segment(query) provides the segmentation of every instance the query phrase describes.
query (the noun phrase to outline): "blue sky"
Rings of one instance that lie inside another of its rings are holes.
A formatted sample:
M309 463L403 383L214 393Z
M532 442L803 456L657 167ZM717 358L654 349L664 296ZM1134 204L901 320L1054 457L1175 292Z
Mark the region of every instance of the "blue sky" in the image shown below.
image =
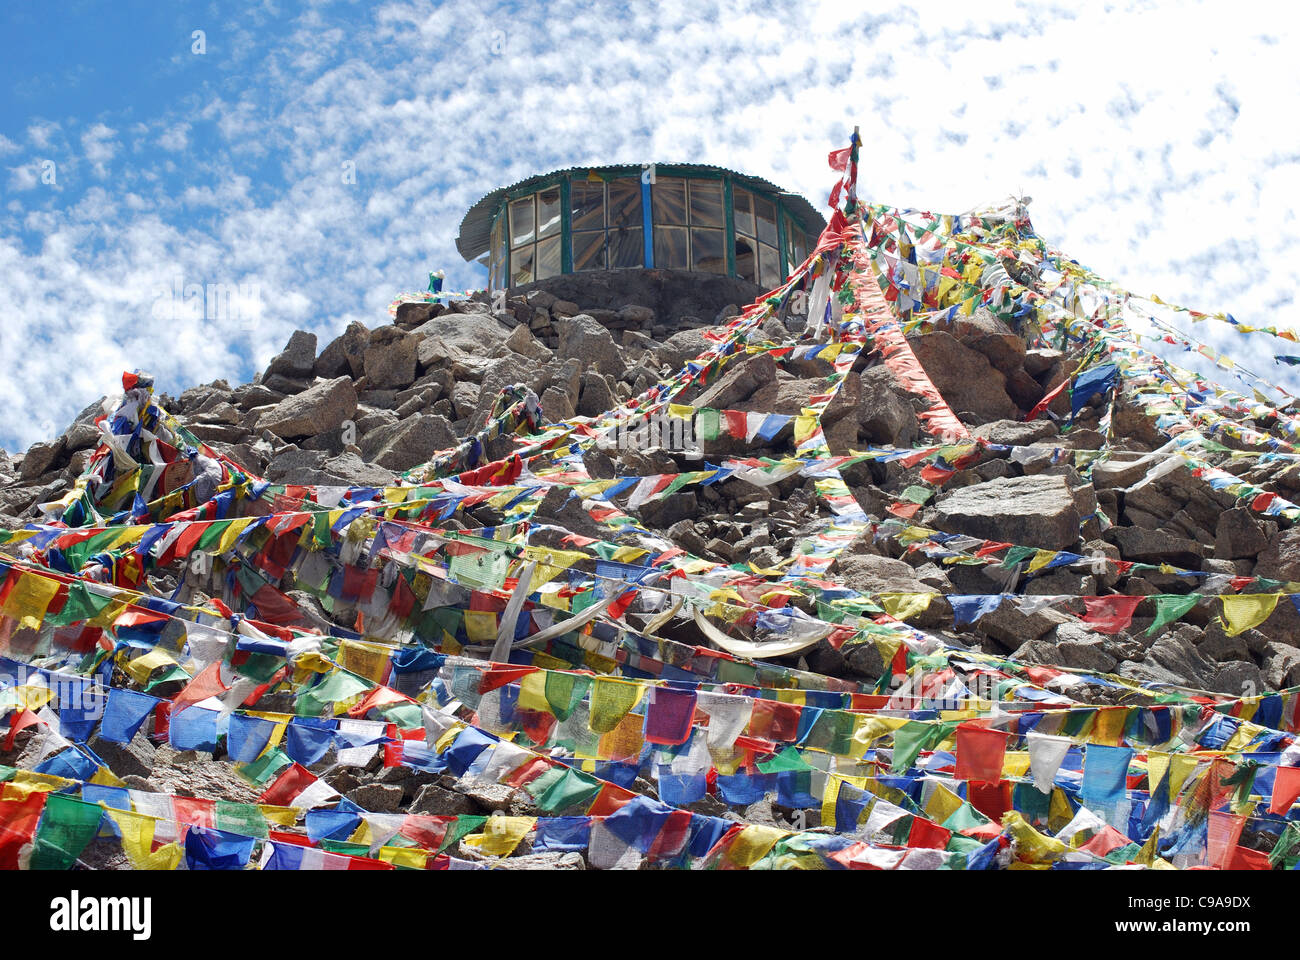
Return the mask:
M1300 193L1300 137L1290 119L1300 95L1297 31L1266 16L1225 17L1217 4L921 4L919 10L881 4L735 2L549 3L7 3L0 11L0 217L0 401L0 446L13 451L58 432L83 406L116 388L122 369L146 368L168 392L219 377L248 380L298 327L315 331L323 344L353 320L378 327L395 293L422 288L429 269L447 268L449 287L480 286L484 272L455 254L454 239L462 214L482 193L529 174L580 163L699 160L759 174L823 204L831 179L824 157L860 123L865 143L860 192L871 200L954 213L1023 192L1039 232L1080 261L1134 290L1250 322L1299 327L1290 275L1300 247L1294 204ZM244 288L257 303L209 320L173 313L170 290L189 284ZM1287 376L1271 359L1280 340L1238 336L1209 321L1189 329L1264 376Z

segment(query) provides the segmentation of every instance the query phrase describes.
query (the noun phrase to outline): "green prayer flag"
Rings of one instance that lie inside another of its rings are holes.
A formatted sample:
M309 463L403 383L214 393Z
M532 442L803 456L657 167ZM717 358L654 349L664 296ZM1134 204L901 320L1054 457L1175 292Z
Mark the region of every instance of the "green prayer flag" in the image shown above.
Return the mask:
M933 725L917 721L909 721L893 734L893 752L890 769L892 773L901 774L910 768L935 731Z
M240 776L254 785L263 786L271 780L285 767L293 762L291 758L277 747L269 750L252 762L237 764L235 769Z
M435 855L439 854L458 843L462 838L482 828L487 821L489 817L481 816L460 815L456 817L454 821L449 825L445 836Z
M1145 633L1150 636L1167 624L1180 618L1193 608L1201 598L1200 594L1193 593L1186 595L1156 595L1151 598L1156 603L1156 616L1151 625Z
M576 806L585 807L601 790L600 783L571 768L564 768L558 775L534 795L539 808L547 813L555 813ZM550 776L549 771L538 783Z
M144 692L149 692L162 685L174 681L183 682L187 682L192 678L181 666L177 665L167 669L156 677L153 678L145 685Z
M30 866L34 870L66 870L72 867L81 853L97 834L104 809L100 806L63 794L48 794L34 840Z
M803 760L798 751L793 746L789 746L770 760L757 762L756 766L762 773L774 773L794 771L806 771L814 769Z
M314 514L312 524L312 540L315 545L322 548L330 547L332 540L328 511L321 511Z
M590 686L592 678L585 676L564 673L556 671L547 671L544 692L548 704L554 714L560 722L567 720L578 704L583 701Z
M719 433L719 410L706 408L698 411L696 417L696 429L701 440L708 441L716 440Z
M615 729L640 698L642 690L637 684L605 677L596 677L592 686L589 728L598 733L607 733Z
M1008 551L1001 565L1005 569L1010 569L1027 560L1037 553L1039 548L1028 546L1013 546Z
M324 852L368 858L370 857L370 848L368 844L322 838L319 842L319 846Z
M957 833L964 829L968 829L985 825L993 822L977 810L966 800L962 806L955 810L943 823L943 827Z
M69 586L67 599L61 611L56 614L46 614L45 621L55 626L64 626L77 622L92 619L98 615L113 602L112 598L91 593L83 583L74 583Z
M194 549L206 552L211 551L219 542L233 520L212 521L199 537Z
M217 829L246 836L264 839L268 837L268 825L266 819L256 805L217 800L215 806L215 825Z

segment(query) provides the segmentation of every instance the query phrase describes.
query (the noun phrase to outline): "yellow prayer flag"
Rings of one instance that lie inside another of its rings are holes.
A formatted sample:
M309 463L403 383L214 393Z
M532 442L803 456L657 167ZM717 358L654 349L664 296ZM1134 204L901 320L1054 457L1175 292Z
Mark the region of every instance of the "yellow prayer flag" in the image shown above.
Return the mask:
M378 851L378 859L392 864L396 867L412 869L424 869L431 852L415 847L401 847L381 846Z
M1225 633L1230 636L1237 635L1265 621L1273 612L1281 595L1280 593L1263 594L1225 595L1220 597L1223 608L1223 619L1226 627Z
M922 613L928 609L934 594L930 593L881 593L875 597L891 617L900 620L904 620Z
M1003 765L1003 777L1009 779L1022 777L1030 770L1031 760L1030 754L1026 751L1005 751Z
M23 571L11 589L4 606L5 615L21 620L22 627L40 629L45 612L58 592L60 583L56 580Z
M613 561L625 563L633 563L640 558L648 554L650 550L631 546L622 546L615 550L611 558Z
M545 692L547 674L541 670L537 670L523 677L519 685L519 693L516 707L520 709L552 713L552 709L546 697Z
M1172 754L1170 758L1169 783L1169 792L1171 801L1176 799L1189 776L1198 768L1199 762L1197 757L1181 754Z
M836 808L841 779L832 773L826 780L822 801L821 812L821 823L833 826L836 822Z
M302 812L296 808L270 805L258 805L259 811L268 822L283 826L293 826Z
M141 686L145 685L154 670L167 665L179 666L178 661L160 647L156 647L126 664L123 668L126 673Z
M1090 741L1099 745L1114 746L1119 746L1129 717L1129 709L1103 709L1097 711Z
M1057 555L1056 551L1044 549L1039 549L1034 555L1029 564L1026 572L1033 573L1044 567L1054 559Z
M246 517L230 521L223 532L213 552L222 555L233 547L238 537L247 527L258 519L257 517Z
M1029 824L1019 812L1012 810L1003 815L1002 825L1011 835L1013 841L1015 854L1020 861L1030 864L1048 864L1057 860L1069 850L1064 843L1054 838L1042 834Z
M942 784L938 784L924 807L926 815L932 820L941 824L947 820L957 810L962 806L963 802L959 796ZM823 823L828 822L823 818Z
M732 842L724 855L729 866L742 869L747 868L769 853L777 842L787 836L791 836L790 832L762 825L750 824L742 829Z
M509 856L521 840L535 826L536 818L528 817L494 816L488 817L481 834L465 838L462 842L479 850L486 855L502 857Z
M92 777L88 782L95 785L116 787L119 788L126 788L128 784L105 766L99 766Z
M491 644L495 642L498 629L497 614L490 611L480 611L466 610L464 614L464 619L466 634L471 643L478 644Z
M1148 791L1153 793L1170 767L1170 754L1166 752L1150 750L1147 754Z

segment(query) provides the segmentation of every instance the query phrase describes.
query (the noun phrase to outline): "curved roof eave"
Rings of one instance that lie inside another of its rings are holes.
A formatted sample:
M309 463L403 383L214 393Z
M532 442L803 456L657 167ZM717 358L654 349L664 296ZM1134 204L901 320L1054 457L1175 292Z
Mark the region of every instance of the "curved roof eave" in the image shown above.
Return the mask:
M476 260L488 251L492 216L506 195L561 176L590 171L622 171L629 173L641 171L641 165L614 165L574 166L532 176L492 191L474 204L462 220L456 242L457 250L467 262ZM787 211L793 215L809 234L819 234L826 226L826 219L809 201L800 195L786 191L765 179L714 165L662 163L657 165L677 171L689 172L694 171L730 174L738 182L748 187L781 196Z

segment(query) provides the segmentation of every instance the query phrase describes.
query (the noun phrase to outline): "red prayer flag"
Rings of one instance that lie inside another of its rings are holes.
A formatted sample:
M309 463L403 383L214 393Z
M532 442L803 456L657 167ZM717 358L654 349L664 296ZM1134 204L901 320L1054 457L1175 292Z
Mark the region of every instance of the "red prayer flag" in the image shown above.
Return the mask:
M1136 606L1145 598L1141 596L1129 596L1114 595L1102 597L1082 597L1087 613L1081 620L1098 632L1111 634L1120 632L1130 625Z
M940 849L945 849L952 836L952 832L932 821L921 817L914 817L912 822L907 841L907 846Z
M294 799L318 779L304 767L295 762L285 769L259 799L262 804L281 806L289 806Z
M974 808L994 821L990 826L995 834L1000 833L999 825L1007 811L1012 810L1012 789L1013 785L1011 781L1002 781L998 783L981 783L971 782L968 787L969 801Z
M958 726L956 732L956 778L978 783L996 783L1001 780L1007 736L1005 732L991 729L971 723L963 723Z
M177 715L185 708L200 701L225 693L229 688L220 679L221 661L214 661L190 681L177 695L172 702L172 714Z
M1300 767L1277 766L1269 812L1276 815L1285 815L1300 796Z
M1260 851L1242 847L1238 845L1234 849L1226 869L1233 870L1273 870L1272 865L1267 854Z
M23 847L32 842L47 796L46 792L33 792L23 799L0 799L0 869L15 870L20 868L18 857Z

